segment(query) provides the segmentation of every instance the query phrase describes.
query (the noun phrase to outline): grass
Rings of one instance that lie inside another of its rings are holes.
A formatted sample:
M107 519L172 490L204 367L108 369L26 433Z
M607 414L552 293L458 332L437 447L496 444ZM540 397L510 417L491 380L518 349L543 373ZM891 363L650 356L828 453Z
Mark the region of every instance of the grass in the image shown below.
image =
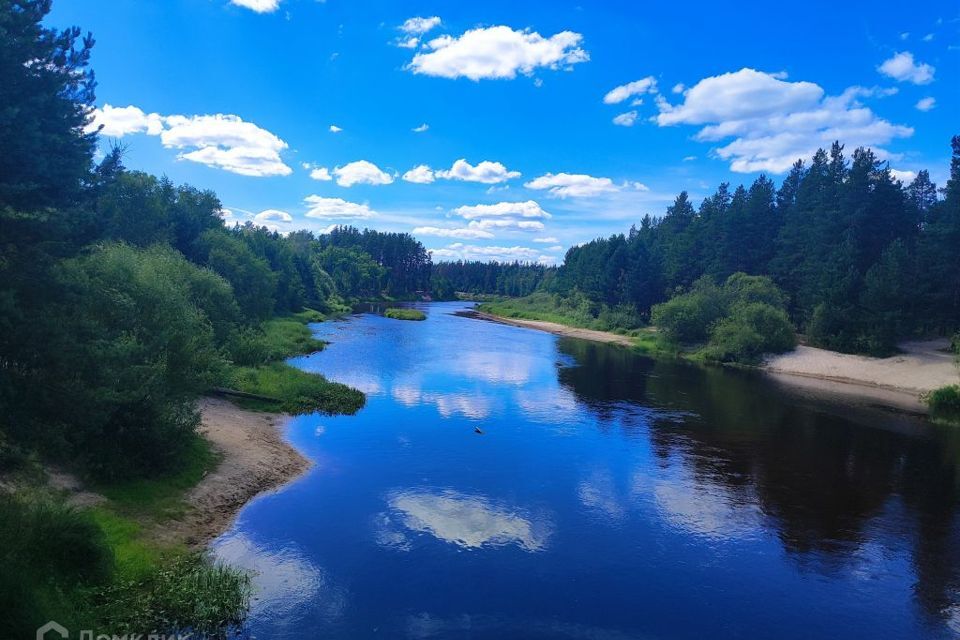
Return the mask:
M408 308L394 308L389 308L384 312L384 316L390 318L401 320L418 321L422 321L426 319L426 314L419 310Z
M931 415L936 421L954 425L960 425L960 385L949 385L935 390L927 397L927 401Z
M361 392L339 383L330 382L320 375L303 371L284 363L273 363L258 367L234 367L230 374L230 387L243 392L277 399L277 403L252 399L238 399L239 405L256 410L279 411L296 414L318 411L329 414L353 414L365 404L365 397Z
M634 310L623 307L613 308L592 303L582 295L575 295L564 297L544 292L538 292L528 296L517 298L502 298L479 305L478 310L504 317L552 322L563 325L618 333L624 335L628 335L644 326L643 320Z
M95 487L96 491L107 497L121 513L136 516L149 516L157 520L168 518L176 518L183 514L184 507L183 496L186 491L197 484L208 472L216 468L222 457L211 448L210 442L198 435L193 438L177 471L171 474L157 477L136 479L117 484L112 484Z

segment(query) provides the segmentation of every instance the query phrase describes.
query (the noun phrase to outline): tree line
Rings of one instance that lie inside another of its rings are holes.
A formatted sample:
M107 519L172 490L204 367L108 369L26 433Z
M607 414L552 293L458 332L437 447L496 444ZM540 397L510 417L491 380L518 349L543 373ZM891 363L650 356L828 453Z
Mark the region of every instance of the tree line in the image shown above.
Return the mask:
M905 186L871 150L858 147L848 160L840 143L818 151L808 163L799 159L779 186L763 174L747 187L722 184L696 207L686 191L680 194L662 217L646 216L628 231L571 248L554 277L542 287L570 306L572 300L588 316L613 315L634 326L649 320L655 305L703 287L702 278L720 284L736 273L769 276L785 295L784 306L790 318L811 343L842 351L885 354L894 349L897 340L909 335L954 332L960 325L960 137L953 138L949 181L939 190L924 170Z

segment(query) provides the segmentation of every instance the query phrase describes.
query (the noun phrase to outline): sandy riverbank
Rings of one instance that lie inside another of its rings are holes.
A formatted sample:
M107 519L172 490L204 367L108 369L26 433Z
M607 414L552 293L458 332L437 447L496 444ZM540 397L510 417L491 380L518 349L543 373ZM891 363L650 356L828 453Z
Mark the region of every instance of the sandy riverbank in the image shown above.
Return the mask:
M906 392L918 395L947 385L960 383L960 375L952 354L948 351L949 341L940 340L905 342L900 345L901 353L885 358L877 358L839 353L807 346L800 346L794 351L768 358L762 367L772 373L806 377L835 382L854 384Z
M768 358L760 368L783 382L812 390L817 389L831 393L867 396L881 403L916 409L926 409L919 399L919 395L947 385L960 383L960 375L952 354L947 351L948 340L940 340L907 342L900 345L902 353L888 358L875 358L840 353L801 345L794 351ZM475 310L470 316L485 320L545 331L559 335L633 347L634 341L629 337L607 332L571 327L551 322L506 318Z
M569 326L551 322L503 317L480 311L472 311L462 314L466 316L503 324L540 330L562 336L578 338L599 342L629 346L634 346L634 341L629 337L613 333Z
M276 489L305 472L312 464L285 441L282 430L288 419L286 415L261 413L244 410L224 399L204 398L200 402L202 417L201 432L222 456L220 464L186 495L187 510L183 519L165 524L163 538L196 547L205 544L228 528L241 508L251 499L264 492Z

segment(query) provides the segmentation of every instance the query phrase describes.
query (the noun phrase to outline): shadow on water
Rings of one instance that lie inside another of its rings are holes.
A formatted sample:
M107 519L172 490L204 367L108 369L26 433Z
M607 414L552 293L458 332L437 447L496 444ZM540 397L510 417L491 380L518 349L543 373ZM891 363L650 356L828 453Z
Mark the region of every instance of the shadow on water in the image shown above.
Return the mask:
M960 583L960 529L957 525L957 508L960 497L960 432L931 424L919 415L880 407L873 403L801 392L757 372L700 366L678 361L648 359L619 348L573 339L560 339L557 348L578 364L558 368L559 381L599 418L630 430L630 422L621 420L621 407L630 404L660 409L649 432L654 451L661 461L678 457L700 482L721 483L730 495L741 496L744 506L756 499L769 522L773 522L785 550L802 566L807 554L816 554L819 562L841 566L857 557L859 548L883 533L886 545L908 540L917 578L914 591L919 604L930 616L955 616ZM684 412L684 420L669 419L673 412Z

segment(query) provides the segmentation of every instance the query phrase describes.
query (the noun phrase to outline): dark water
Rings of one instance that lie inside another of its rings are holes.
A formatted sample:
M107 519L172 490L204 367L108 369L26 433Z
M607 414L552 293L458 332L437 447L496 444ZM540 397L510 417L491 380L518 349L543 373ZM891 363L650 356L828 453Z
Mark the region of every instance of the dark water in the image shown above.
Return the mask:
M953 432L889 411L801 395L759 374L724 371L636 357L621 349L451 315L462 303L423 305L429 320L409 323L368 315L316 326L317 334L333 342L325 352L295 360L298 365L366 391L367 407L354 417L305 416L294 421L289 437L316 465L302 480L250 504L216 547L221 556L257 570L259 593L247 630L256 638L779 638L946 638L960 636L960 529L957 522L960 446Z

